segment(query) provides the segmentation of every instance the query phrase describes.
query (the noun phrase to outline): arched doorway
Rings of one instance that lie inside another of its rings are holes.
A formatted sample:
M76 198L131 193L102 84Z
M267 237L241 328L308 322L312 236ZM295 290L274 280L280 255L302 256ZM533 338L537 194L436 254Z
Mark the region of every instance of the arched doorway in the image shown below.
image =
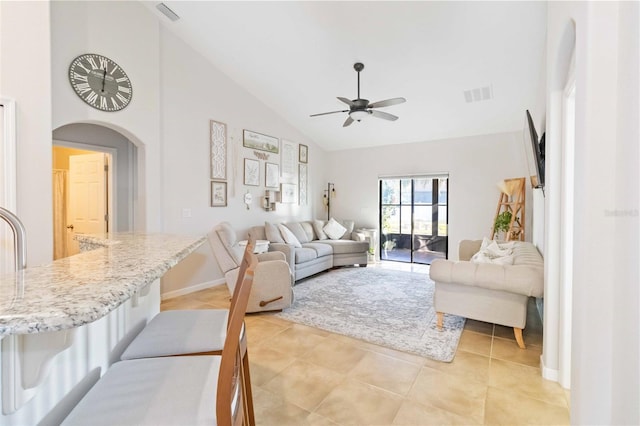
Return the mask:
M100 229L110 232L126 232L136 229L136 212L138 187L138 148L129 138L117 131L102 125L87 123L74 123L57 128L53 132L53 150L52 167L54 191L54 216L52 221L54 228L54 258L66 257L77 253L77 247L71 239L75 231L69 215L76 204L70 205L72 192L69 183L71 179L71 158L78 161L89 154L101 153L105 157L104 185L92 185L91 198L84 202L90 204L89 209L95 214L100 209L95 205L101 196L105 206L104 219L104 226Z

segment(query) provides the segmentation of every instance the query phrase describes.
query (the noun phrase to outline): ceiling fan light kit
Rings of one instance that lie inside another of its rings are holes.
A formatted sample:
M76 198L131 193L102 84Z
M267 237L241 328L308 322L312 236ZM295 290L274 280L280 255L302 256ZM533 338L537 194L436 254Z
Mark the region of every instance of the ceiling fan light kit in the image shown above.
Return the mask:
M343 124L343 127L347 127L355 121L359 122L371 115L371 116L391 121L398 120L397 116L384 112L373 109L380 108L400 104L406 102L406 99L401 97L370 103L369 100L360 98L360 72L364 69L364 65L358 62L354 64L354 68L357 73L357 99L351 100L340 96L336 98L349 106L349 110L342 110L310 115L313 117L337 113L348 113L348 117Z

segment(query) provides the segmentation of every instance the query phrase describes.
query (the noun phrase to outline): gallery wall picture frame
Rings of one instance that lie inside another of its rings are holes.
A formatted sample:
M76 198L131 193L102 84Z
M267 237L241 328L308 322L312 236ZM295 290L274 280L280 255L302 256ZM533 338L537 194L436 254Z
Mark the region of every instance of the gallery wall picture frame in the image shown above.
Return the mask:
M260 161L246 158L244 160L244 179L243 181L244 185L253 186L260 186L260 172L259 174L260 166Z
M281 186L280 195L281 199L281 203L295 203L296 193L296 184L286 183L282 183Z
M299 196L299 205L303 206L307 204L308 180L308 164L299 164L298 182Z
M300 144L299 147L299 162L302 163L308 163L308 146L306 145Z
M297 148L297 144L293 142L282 139L281 144L281 171L283 179L287 180L295 178L297 161L296 160Z
M210 190L211 194L211 207L223 207L227 206L227 182L215 181L211 181L211 186Z
M265 165L265 187L270 188L279 188L279 168L278 164L266 162Z
M265 151L276 154L279 154L279 140L278 138L266 135L245 129L243 132L243 146L247 148L255 149Z
M210 120L210 179L225 180L227 179L227 134L226 124L214 120Z

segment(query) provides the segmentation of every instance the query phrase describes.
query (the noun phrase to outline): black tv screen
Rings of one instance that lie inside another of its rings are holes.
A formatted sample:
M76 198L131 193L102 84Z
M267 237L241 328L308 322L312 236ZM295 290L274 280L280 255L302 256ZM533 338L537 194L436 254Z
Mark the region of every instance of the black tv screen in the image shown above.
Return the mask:
M542 138L539 142L537 133L531 116L529 110L526 110L526 114L528 126L528 132L525 131L525 151L527 155L527 163L531 180L532 188L544 188L545 182L545 134L543 134Z

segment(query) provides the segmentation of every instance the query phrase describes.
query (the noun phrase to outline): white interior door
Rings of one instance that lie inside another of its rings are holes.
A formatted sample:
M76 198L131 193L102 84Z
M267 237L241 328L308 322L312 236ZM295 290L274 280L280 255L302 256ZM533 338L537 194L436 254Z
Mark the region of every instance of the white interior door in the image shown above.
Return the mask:
M77 243L74 238L75 233L88 234L99 234L107 231L107 181L106 177L107 155L103 153L81 155L73 155L69 157L69 197L67 226L69 239L70 255L77 253Z

